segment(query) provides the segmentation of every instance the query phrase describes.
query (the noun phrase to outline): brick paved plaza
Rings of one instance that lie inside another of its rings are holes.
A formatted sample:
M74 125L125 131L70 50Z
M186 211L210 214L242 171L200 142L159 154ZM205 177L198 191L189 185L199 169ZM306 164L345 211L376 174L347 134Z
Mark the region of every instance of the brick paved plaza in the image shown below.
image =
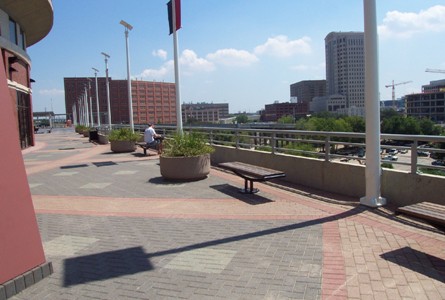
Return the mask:
M49 134L38 134L36 147L23 152L30 187L47 260L52 262L54 273L10 299L445 299L445 234L440 229L396 215L389 208L371 209L358 205L358 199L349 199L282 185L278 182L270 184L256 184L261 193L254 195L243 195L237 191L244 184L241 178L214 168L206 180L183 183L164 181L160 175L158 155L144 156L140 148L135 153L112 154L108 145L95 145L69 129L58 129Z

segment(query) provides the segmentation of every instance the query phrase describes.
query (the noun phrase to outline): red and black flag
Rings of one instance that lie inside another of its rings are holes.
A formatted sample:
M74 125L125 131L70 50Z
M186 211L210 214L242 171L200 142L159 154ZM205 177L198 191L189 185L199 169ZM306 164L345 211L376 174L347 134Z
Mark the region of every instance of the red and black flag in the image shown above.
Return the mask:
M170 0L167 4L168 8L169 31L170 36L173 32L173 26L174 28L173 21L173 17L175 17L175 31L181 28L181 9L180 0ZM175 6L175 10L174 13L172 7L173 5L172 1L175 1L174 6Z

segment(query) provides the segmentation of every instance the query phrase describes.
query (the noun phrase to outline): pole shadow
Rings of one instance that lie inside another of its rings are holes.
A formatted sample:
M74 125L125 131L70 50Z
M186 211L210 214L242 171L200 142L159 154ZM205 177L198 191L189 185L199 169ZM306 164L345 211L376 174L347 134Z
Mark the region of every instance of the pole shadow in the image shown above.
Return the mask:
M249 233L193 244L161 251L149 253L145 253L142 247L135 247L71 258L64 260L64 275L63 286L67 287L94 281L99 281L142 272L153 270L154 268L150 262L150 258L180 253L193 250L216 246L259 237L271 235L288 231L300 229L329 222L359 214L367 209L359 206L339 214L316 219Z

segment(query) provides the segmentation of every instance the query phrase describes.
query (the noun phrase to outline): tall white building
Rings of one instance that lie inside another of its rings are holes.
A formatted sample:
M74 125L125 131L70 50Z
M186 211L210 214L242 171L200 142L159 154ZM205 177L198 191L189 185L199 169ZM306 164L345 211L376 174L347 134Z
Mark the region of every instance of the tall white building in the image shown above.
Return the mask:
M344 114L353 115L360 115L364 113L365 100L364 55L364 32L331 32L326 36L325 41L327 96L334 99L328 101L328 108ZM339 95L343 96L344 102L339 101ZM335 103L329 104L330 101Z

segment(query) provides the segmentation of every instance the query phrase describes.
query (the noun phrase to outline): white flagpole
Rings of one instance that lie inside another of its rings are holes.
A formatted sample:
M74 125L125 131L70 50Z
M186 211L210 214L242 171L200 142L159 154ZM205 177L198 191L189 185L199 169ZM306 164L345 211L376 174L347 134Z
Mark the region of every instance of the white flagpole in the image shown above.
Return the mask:
M178 43L176 25L176 10L175 6L176 0L172 0L172 18L173 32L174 54L174 62L175 78L176 100L177 133L181 134L183 133L182 116L181 102L180 89L179 63L178 50Z

